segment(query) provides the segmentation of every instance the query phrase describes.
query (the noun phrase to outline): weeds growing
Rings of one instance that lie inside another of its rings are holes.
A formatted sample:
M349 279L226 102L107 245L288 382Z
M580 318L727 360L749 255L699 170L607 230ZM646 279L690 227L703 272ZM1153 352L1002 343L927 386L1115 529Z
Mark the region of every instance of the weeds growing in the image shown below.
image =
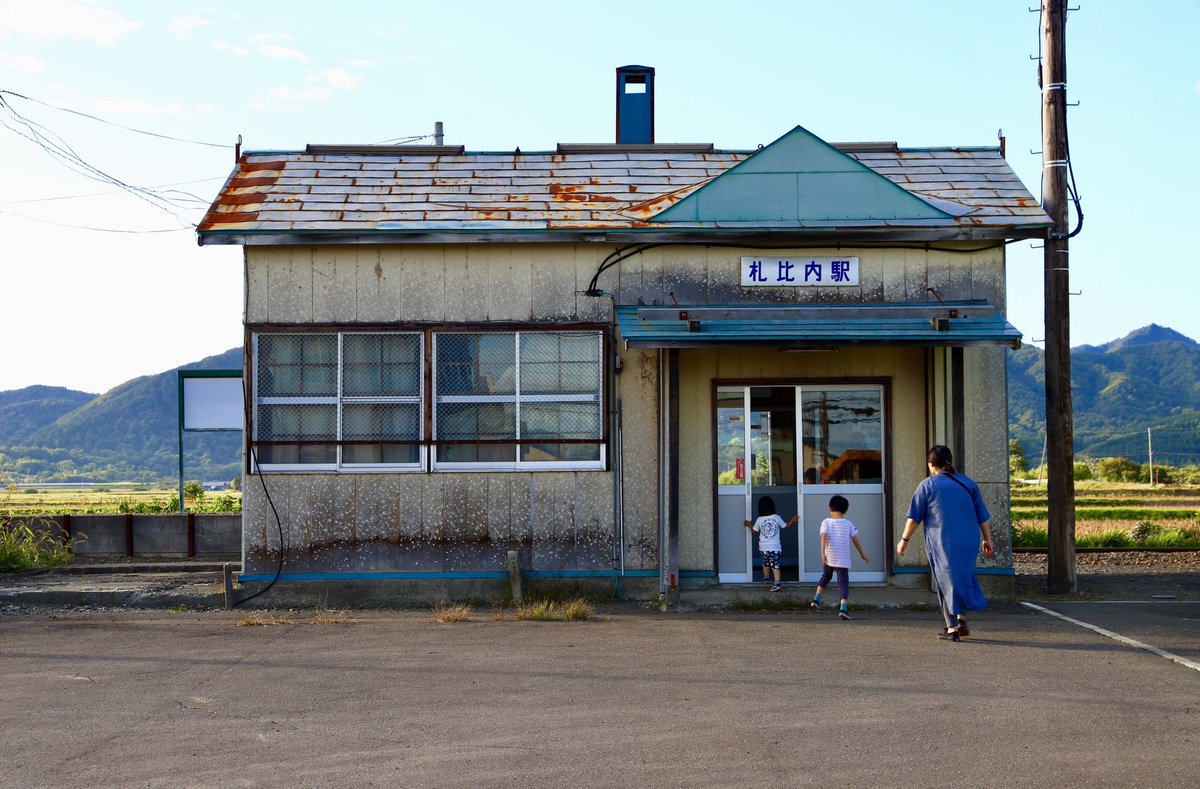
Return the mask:
M37 569L44 569L68 564L74 559L70 550L59 537L57 524L51 521L34 525L38 527L37 532L26 524L16 525L5 519L0 519L0 572L21 572Z
M292 624L291 613L287 612L279 613L271 611L253 611L246 616L237 623L237 627L263 627L267 626Z
M809 610L809 601L794 598L774 596L749 599L739 597L732 602L731 608L736 611L751 613L757 613L791 611Z
M326 625L349 624L362 621L353 616L348 608L338 610L323 608L314 612L310 618L310 623L316 625Z
M435 618L438 623L453 623L469 621L471 617L471 606L464 604L437 603L434 608Z

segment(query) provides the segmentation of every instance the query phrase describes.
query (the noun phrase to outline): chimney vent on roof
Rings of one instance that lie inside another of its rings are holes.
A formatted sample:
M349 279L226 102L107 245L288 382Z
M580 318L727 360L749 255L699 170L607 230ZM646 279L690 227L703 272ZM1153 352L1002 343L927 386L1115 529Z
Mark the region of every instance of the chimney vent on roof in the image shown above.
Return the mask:
M654 80L655 70L649 67L633 65L616 68L616 144L654 144Z

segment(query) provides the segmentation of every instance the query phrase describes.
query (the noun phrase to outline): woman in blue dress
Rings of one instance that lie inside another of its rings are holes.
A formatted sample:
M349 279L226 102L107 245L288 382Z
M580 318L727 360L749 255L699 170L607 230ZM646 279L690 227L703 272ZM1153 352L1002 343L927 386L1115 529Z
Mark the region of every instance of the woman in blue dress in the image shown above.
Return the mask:
M911 536L920 525L924 525L927 554L945 624L945 632L941 637L956 641L970 634L963 614L968 610L984 610L987 602L975 576L976 561L982 541L983 556L990 557L993 553L988 522L990 517L976 483L953 468L951 451L946 446L936 445L929 450L927 458L930 476L919 484L911 502L902 536L897 545L897 554L903 556Z

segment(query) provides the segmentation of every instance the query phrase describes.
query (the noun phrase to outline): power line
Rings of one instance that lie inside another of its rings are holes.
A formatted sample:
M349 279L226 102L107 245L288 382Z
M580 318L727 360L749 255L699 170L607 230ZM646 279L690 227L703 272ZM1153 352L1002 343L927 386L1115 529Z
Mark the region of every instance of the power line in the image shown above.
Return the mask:
M189 225L172 228L149 230L134 230L118 229L61 223L9 211L0 210L0 215L10 216L64 228L85 230L99 232L123 234L155 234L175 232L194 229L196 225Z
M130 127L83 112L55 105L8 90L0 89L0 94L8 95L28 101L53 109L82 117L121 129L148 136L183 143L228 149L234 149L234 145L216 143L186 139Z
M174 190L168 191L184 195L185 198L171 197L166 193L131 185L103 171L87 162L56 132L20 114L4 96L0 95L0 107L13 121L26 129L15 128L7 121L0 117L0 124L10 131L42 148L47 154L71 171L86 178L117 187L152 206L169 214L183 227L190 225L172 209L196 209L196 205L186 204L190 202L201 204L208 202L194 195ZM12 93L0 90L1 94Z
M0 201L0 205L11 205L70 200L123 194L125 190L110 190L112 191L86 193L82 194L57 196L8 201ZM152 187L144 187L148 190L155 192L166 187L186 185L224 180L223 177L213 177L160 185ZM207 205L212 201L196 197L195 199ZM179 194L189 194L180 191Z

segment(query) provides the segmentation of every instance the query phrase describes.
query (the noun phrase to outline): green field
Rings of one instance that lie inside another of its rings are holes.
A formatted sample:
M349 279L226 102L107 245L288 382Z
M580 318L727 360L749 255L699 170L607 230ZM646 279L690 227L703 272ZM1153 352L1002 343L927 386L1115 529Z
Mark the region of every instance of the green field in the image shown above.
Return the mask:
M113 484L104 486L80 488L44 488L0 490L0 515L90 515L134 513L141 514L154 514L178 512L178 490L134 485ZM241 512L241 493L237 491L207 492L196 498L189 498L185 501L188 512Z
M1075 520L1076 542L1079 547L1200 547L1200 486L1150 486L1123 483L1078 482L1075 487ZM1015 547L1045 547L1048 520L1048 506L1045 486L1016 485L1011 489L1011 510Z

